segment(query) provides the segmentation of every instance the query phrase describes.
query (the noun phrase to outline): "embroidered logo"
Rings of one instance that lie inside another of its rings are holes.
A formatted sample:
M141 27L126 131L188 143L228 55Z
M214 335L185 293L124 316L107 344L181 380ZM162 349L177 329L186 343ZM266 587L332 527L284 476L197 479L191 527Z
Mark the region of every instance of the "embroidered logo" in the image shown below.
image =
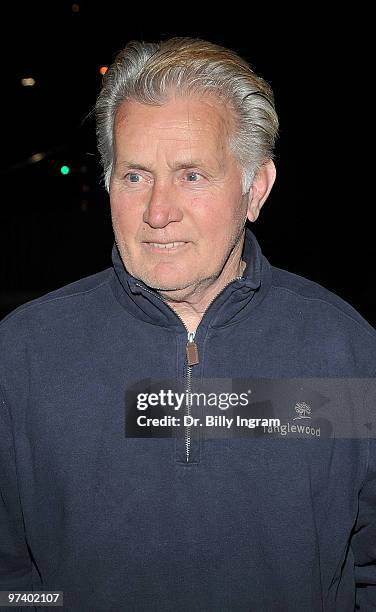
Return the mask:
M297 414L297 416L292 420L303 419L311 419L310 412L311 414L311 408L307 403L303 402L297 402L295 405L295 410Z

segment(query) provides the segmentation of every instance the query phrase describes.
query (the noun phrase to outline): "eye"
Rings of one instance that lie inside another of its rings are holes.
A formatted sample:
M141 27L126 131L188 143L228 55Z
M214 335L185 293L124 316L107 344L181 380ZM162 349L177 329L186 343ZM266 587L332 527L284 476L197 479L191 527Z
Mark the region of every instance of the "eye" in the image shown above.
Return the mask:
M134 183L140 183L142 178L140 174L130 172L125 175L125 178L129 180L129 182Z
M198 177L199 177L203 176L197 172L190 172L190 173L186 175L188 179L188 182L198 182ZM193 181L192 179L193 177Z

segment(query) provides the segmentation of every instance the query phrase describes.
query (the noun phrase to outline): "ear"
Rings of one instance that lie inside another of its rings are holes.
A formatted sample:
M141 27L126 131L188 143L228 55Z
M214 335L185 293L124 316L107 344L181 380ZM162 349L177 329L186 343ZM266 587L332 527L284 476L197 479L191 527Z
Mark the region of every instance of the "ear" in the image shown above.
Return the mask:
M262 164L255 177L248 195L248 207L247 216L249 221L253 222L257 219L262 206L268 197L274 183L276 176L276 169L273 160L269 160Z

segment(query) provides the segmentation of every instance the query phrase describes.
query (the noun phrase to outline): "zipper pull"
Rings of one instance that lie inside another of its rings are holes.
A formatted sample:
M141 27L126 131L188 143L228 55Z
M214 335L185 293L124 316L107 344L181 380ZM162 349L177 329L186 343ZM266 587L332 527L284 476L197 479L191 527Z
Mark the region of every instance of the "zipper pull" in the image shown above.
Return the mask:
M191 366L199 364L199 357L197 344L194 342L195 332L189 332L188 335L188 341L186 345L186 349L187 365Z

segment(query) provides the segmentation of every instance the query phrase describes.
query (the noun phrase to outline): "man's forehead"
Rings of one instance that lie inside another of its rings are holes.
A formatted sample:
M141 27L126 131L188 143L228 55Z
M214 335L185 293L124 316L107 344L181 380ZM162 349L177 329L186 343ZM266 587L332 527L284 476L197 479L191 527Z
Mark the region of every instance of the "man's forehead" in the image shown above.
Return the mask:
M195 132L199 138L200 133L228 133L232 117L229 111L217 97L206 95L204 96L182 96L170 98L164 105L156 105L144 104L132 99L123 101L117 111L115 119L115 129L123 131L132 132L136 129L141 129L146 132L151 130L160 132L161 136L176 131L177 135L189 132Z
M229 163L232 156L229 149L229 127L227 119L228 112L218 100L211 97L191 97L185 98L174 98L163 105L158 106L146 105L134 100L127 100L119 107L114 132L114 150L116 165L121 171L132 168L153 171L157 160L161 159L173 170L196 167L213 174L222 173Z

